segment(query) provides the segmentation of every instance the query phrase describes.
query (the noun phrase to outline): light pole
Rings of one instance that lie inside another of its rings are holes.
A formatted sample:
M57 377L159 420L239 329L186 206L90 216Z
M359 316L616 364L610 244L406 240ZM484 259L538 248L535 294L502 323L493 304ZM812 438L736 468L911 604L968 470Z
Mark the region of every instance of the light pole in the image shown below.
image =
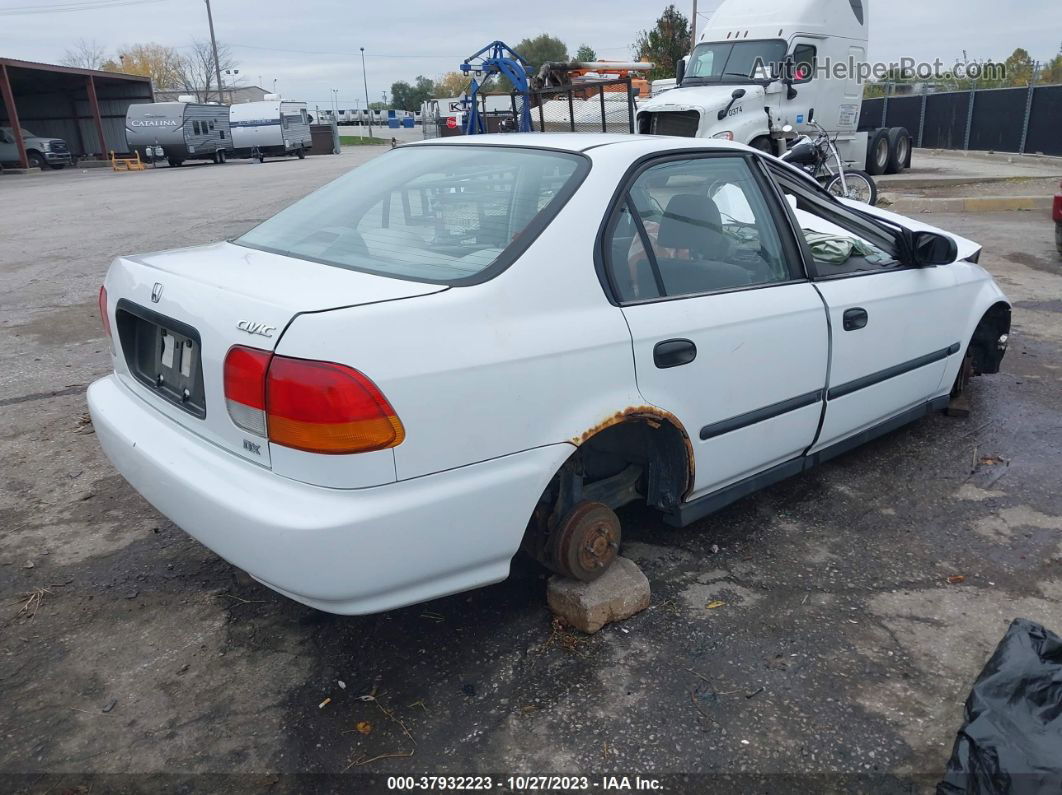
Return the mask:
M338 125L338 89L331 89L332 93L333 115Z
M205 0L208 16L208 21L212 47L216 75L218 87L219 100L219 104L223 102L221 73L217 47L214 31L210 0Z
M372 125L372 112L370 107L369 96L367 86L367 79L365 67L365 47L360 47L363 70L363 83L365 94L367 114L368 114L369 137L373 138Z

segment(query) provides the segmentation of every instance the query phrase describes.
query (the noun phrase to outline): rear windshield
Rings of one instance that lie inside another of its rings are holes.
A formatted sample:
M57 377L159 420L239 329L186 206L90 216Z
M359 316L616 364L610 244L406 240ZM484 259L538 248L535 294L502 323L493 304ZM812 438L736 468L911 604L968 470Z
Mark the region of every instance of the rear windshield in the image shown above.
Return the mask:
M450 284L490 277L523 251L574 191L589 167L584 156L561 152L498 146L428 145L402 148L378 157L299 201L234 241L238 244L344 268L400 278Z

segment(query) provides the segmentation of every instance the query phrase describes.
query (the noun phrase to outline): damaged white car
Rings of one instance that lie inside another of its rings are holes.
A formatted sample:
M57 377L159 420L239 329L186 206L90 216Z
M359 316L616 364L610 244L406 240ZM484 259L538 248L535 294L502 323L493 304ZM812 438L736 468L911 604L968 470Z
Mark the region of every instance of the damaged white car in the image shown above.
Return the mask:
M742 145L713 140L597 135L509 134L400 146L319 190L229 243L115 259L100 292L100 310L111 339L114 372L90 386L87 401L105 454L138 492L185 531L268 586L320 610L351 614L384 610L503 580L521 546L556 572L590 581L606 569L622 542L616 508L638 500L660 511L668 524L685 525L749 493L949 404L973 374L997 372L1009 334L1010 304L978 261L978 245L888 212L836 199L796 169Z

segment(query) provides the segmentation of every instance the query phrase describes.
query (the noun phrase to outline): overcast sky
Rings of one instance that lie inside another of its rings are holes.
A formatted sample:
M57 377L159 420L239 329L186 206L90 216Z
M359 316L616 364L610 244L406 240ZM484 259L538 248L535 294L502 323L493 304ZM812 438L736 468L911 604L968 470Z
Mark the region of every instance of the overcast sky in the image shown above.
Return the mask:
M583 0L568 3L400 0L211 0L217 39L231 45L245 82L271 87L275 78L283 96L327 106L333 88L339 89L340 107L351 107L356 96L365 101L359 47L365 46L370 101L377 101L395 80L413 80L419 73L432 77L456 68L464 58L496 38L513 45L522 39L545 31L562 39L573 53L582 42L591 45L602 59L631 58L630 46L639 31L651 26L666 4L663 0ZM1062 43L1062 0L870 0L870 58L885 62L907 56L928 61L938 57L950 65L965 49L971 59L1004 58L1020 45L1041 61L1054 56ZM204 0L0 0L0 56L56 63L78 37L94 40L111 52L122 45L153 41L178 47L209 35ZM700 0L700 10L710 12L719 2ZM680 2L677 6L689 16L692 3Z

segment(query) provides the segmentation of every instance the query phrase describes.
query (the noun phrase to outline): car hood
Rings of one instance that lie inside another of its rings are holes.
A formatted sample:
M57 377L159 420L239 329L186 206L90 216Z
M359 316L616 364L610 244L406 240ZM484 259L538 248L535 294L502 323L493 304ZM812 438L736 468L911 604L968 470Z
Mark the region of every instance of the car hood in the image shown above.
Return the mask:
M743 88L746 92L745 96L735 102L735 106L751 100L760 100L764 95L764 88L757 84L745 84L738 86L731 84L719 84L674 88L639 105L639 111L661 112L694 110L703 111L721 110L730 102L732 92L737 88Z

